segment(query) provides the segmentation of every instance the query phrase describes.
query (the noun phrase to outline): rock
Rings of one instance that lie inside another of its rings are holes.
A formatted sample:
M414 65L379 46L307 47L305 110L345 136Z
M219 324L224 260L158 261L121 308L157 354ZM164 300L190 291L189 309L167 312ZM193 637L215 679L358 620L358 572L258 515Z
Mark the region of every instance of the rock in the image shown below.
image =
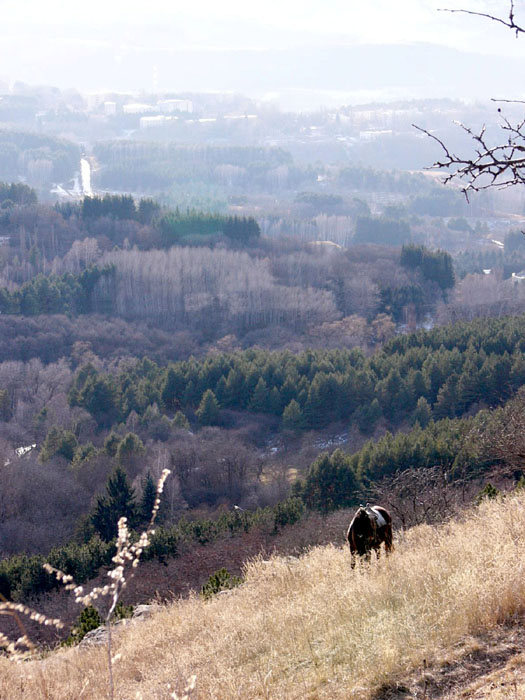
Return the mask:
M86 633L86 634L80 642L79 647L93 646L107 643L108 636L106 626L101 626L97 628Z
M132 619L145 619L151 617L156 611L160 610L160 606L156 604L141 604L136 606L133 612Z

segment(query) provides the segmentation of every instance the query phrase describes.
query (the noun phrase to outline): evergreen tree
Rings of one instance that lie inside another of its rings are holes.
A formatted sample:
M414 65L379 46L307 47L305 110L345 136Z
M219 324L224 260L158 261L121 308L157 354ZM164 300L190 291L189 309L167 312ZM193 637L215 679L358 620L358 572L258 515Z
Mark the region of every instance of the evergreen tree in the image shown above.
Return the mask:
M107 454L111 457L115 457L119 445L121 440L120 436L113 432L106 437L104 444L104 449Z
M165 381L163 385L161 393L162 401L165 407L170 410L173 410L179 407L179 401L178 397L182 394L183 380L178 374L172 366L168 370Z
M453 373L439 390L437 400L433 408L434 414L437 420L448 417L451 418L457 414L458 408L457 386L458 382L458 375Z
M203 395L199 406L196 412L197 419L202 426L218 425L220 416L219 405L214 393L210 390L207 390Z
M139 505L138 510L139 521L142 523L148 523L150 520L157 496L156 491L156 485L150 472L148 471L147 475L142 481L142 494Z
M56 427L52 427L46 437L42 446L40 456L41 461L44 462L56 455L60 455L69 461L73 460L78 444L76 437L71 431L65 431Z
M106 494L97 498L95 506L91 516L91 521L96 531L104 541L109 541L117 536L118 522L121 517L127 517L129 527L134 527L136 523L137 511L134 489L130 485L126 474L121 467L117 467L109 477L106 487Z
M356 501L357 493L359 489L359 482L351 466L349 457L338 449L331 454L325 453L321 454L309 468L302 490L301 495L306 505L310 508L319 510L325 513L338 508L352 505Z
M128 465L136 458L143 455L145 451L144 445L139 437L135 433L129 432L121 440L116 451L116 457L120 466Z
M262 377L260 377L256 385L249 403L249 409L250 411L263 413L268 411L269 403L269 392L266 383Z
M424 429L428 424L432 418L432 412L431 408L426 399L422 395L418 401L416 407L412 416L412 421L413 425L418 424Z
M270 393L269 400L269 409L272 413L276 415L280 415L283 409L282 399L278 387L273 387Z
M173 419L172 423L174 427L182 429L189 430L190 426L189 422L187 418L183 412L179 410L176 413Z
M10 404L8 391L4 389L0 389L0 420L5 421L9 421L11 413L11 408Z
M305 426L306 421L299 405L295 399L292 400L284 410L282 420L284 429L295 431L301 431Z

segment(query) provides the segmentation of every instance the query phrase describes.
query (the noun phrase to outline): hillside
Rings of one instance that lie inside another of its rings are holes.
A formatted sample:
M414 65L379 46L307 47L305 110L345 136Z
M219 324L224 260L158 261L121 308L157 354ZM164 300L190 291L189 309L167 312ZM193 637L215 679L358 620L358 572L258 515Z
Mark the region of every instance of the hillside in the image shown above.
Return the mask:
M173 689L180 691L191 674L197 675L197 686L191 698L272 698L352 698L367 700L374 698L520 698L525 688L523 669L524 638L519 624L525 605L525 581L522 564L525 553L525 494L485 503L457 521L438 527L419 526L398 537L394 556L350 571L347 550L329 545L315 548L300 558L280 557L254 560L245 567L245 585L206 602L196 596L174 603L149 620L124 627L116 638L115 678L118 698L168 698ZM55 652L40 661L17 665L0 660L0 698L65 699L76 697L92 699L106 697L105 648Z

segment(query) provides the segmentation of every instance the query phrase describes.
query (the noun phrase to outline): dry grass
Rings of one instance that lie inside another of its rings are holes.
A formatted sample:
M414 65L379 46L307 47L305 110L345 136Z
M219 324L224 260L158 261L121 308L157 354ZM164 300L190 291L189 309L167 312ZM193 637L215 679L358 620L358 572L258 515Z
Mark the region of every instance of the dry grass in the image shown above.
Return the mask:
M226 700L353 698L363 700L373 697L382 686L394 683L427 663L452 658L454 646L463 638L492 628L525 608L525 494L502 502L485 503L462 521L437 528L423 526L408 532L392 557L350 571L348 551L331 546L319 547L297 560L277 557L268 562L255 560L246 567L246 584L207 603L194 596L168 607L152 619L125 626L115 640L115 650L120 656L114 667L116 698L150 700L170 697L170 691L182 691L190 675L197 674L197 687L191 698ZM0 660L0 699L16 700L20 698L64 700L79 698L98 700L107 696L107 673L104 649L72 650L51 653L47 658L17 665Z

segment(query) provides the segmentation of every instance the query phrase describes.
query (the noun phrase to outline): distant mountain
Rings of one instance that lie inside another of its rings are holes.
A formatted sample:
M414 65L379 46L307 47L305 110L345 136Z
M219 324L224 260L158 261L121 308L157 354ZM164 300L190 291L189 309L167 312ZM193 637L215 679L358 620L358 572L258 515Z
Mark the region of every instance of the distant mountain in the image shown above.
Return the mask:
M69 53L67 62L63 60L63 54L47 55L40 65L31 64L31 79L23 75L11 75L13 79L50 83L63 87L76 87L82 90L151 90L157 87L162 90L193 91L238 91L258 98L272 93L277 99L311 101L312 105L396 98L429 97L479 98L488 97L522 98L523 94L522 80L523 66L518 58L481 55L424 43L400 45L344 45L324 47L293 47L285 49L187 49L174 47L128 46L118 54L110 45L103 43L98 46L78 42Z

